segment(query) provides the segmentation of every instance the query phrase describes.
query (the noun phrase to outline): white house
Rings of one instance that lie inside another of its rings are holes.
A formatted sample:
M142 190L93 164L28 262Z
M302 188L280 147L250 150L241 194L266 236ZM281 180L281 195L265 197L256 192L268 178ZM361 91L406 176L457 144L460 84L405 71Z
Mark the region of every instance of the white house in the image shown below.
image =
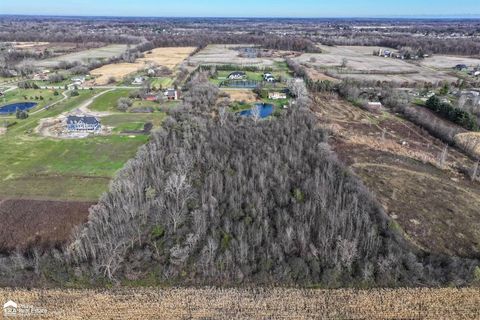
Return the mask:
M178 100L178 91L174 89L169 89L164 92L164 96L169 100Z
M3 306L3 312L4 316L13 316L17 315L17 313L18 305L14 302L12 300L8 300Z
M247 76L245 72L240 71L236 71L229 74L228 79L233 80L241 80L245 78Z
M285 99L287 98L287 94L283 92L269 92L268 94L268 98L274 100Z
M143 84L144 80L144 78L142 77L136 77L132 83L132 85L139 85Z

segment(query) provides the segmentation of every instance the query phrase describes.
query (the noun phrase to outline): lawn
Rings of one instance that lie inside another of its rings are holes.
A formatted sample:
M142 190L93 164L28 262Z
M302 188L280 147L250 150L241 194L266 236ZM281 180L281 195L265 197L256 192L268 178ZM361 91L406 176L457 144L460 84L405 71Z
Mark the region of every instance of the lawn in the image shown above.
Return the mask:
M125 130L141 130L146 122L151 122L155 128L159 128L161 125L165 117L165 113L159 112L154 113L120 113L108 116L102 118L102 123L105 125L110 126L114 128L113 132L120 133Z
M162 77L158 78L151 78L151 85L152 87L156 87L158 89L163 88L161 89L166 89L170 87L173 83L173 79L171 78L165 77Z
M99 136L82 139L51 139L38 136L32 132L41 118L53 117L61 113L72 109L98 92L94 90L81 91L79 96L60 103L54 107L31 116L25 120L18 120L18 123L10 128L5 135L0 136L0 165L2 169L0 173L0 196L63 200L83 200L96 201L103 192L107 190L109 182L116 172L123 167L124 163L135 155L138 148L148 141L148 136L142 135L132 137L124 135ZM147 117L160 118L164 115L159 113L152 115L124 114L133 118L120 118L124 115L118 115L118 123L136 122L132 119L142 119L136 121L146 121Z
M38 105L30 111L34 111L63 98L60 91L58 91L58 95L54 95L55 90L43 89L17 89L8 92L2 97L0 99L0 106L18 102L36 102Z
M118 111L117 108L117 101L122 97L128 97L133 90L127 89L116 89L116 90L106 93L95 100L89 107L92 111L107 111L114 112Z

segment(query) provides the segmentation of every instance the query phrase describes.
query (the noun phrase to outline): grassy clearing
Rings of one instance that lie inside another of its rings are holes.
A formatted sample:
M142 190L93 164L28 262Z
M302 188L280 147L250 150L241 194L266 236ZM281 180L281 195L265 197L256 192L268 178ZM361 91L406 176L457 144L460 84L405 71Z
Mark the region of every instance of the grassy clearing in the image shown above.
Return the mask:
M113 112L117 111L117 101L122 97L128 97L132 90L128 89L119 89L106 93L94 100L94 102L88 108L94 111L108 111Z
M165 89L171 86L172 85L174 80L172 78L168 78L167 77L163 78L152 78L151 81L151 85L152 87L156 87L157 89L161 88Z
M144 124L148 122L151 122L155 128L159 128L161 125L165 117L165 113L156 112L154 113L126 113L116 114L104 117L102 119L103 124L109 126L114 127L114 132L119 133L125 130L137 130L142 129Z

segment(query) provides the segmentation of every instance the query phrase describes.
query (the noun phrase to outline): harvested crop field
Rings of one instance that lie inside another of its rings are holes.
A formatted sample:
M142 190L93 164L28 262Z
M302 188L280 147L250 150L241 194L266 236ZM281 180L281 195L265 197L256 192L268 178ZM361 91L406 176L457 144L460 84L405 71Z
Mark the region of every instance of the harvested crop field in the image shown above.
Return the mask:
M24 305L31 306L40 313L34 319L206 319L370 319L422 319L426 320L451 319L478 319L480 315L480 289L395 289L347 290L267 289L219 289L211 288L189 289L119 289L108 291L78 290L18 290L4 289L0 290L1 302L10 300L15 301L20 308Z
M39 248L48 247L64 244L69 238L73 227L86 222L88 215L88 209L95 203L86 202L44 201L24 199L6 199L0 201L0 236L0 251L10 251L17 248L22 250L34 245Z
M238 48L253 47L252 45L224 45L217 44L213 45L209 45L193 56L189 58L188 62L198 65L232 64L265 67L273 66L275 61L282 62L283 58L257 58L241 57Z
M167 47L163 48L157 48L151 51L151 53L146 53L144 58L137 59L135 63L125 63L109 64L93 70L89 73L94 76L98 76L95 80L95 85L104 85L108 83L109 79L113 77L117 80L121 80L128 75L136 72L151 65L158 65L165 66L171 69L173 69L190 55L195 49L195 47Z
M449 148L445 168L440 168L438 162L439 156L445 147L443 143L413 124L385 110L382 114L373 114L356 107L345 101L331 95L315 97L315 108L321 123L332 130L333 136L330 142L341 159L362 179L365 184L375 195L393 221L392 228L399 228L418 247L430 252L467 257L480 257L480 211L480 183L471 181L469 177L461 173L462 168L472 168L474 164L470 159L453 148Z
M382 49L378 47L344 46L331 47L321 46L322 53L307 53L293 59L298 62L309 67L325 72L334 77L343 79L347 78L380 81L392 81L402 83L430 82L441 81L455 82L457 79L448 73L398 59L381 57L373 55L373 51ZM346 62L345 66L341 65Z
M221 89L221 91L227 93L232 101L237 101L241 102L243 101L247 103L255 102L259 100L256 95L252 90L236 89Z
M86 63L90 60L99 60L106 59L117 56L121 55L127 49L127 45L121 44L115 44L106 46L72 53L45 60L41 60L36 63L36 65L44 67L55 67L62 61L71 63L76 62Z

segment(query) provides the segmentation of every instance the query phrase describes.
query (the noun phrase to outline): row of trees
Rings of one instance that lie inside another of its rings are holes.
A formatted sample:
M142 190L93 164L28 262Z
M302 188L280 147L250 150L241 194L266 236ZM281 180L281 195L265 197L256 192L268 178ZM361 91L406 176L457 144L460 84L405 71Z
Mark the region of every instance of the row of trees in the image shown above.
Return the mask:
M463 127L468 130L477 131L479 128L476 117L469 113L461 109L457 108L446 102L442 102L438 96L433 96L428 99L425 105L426 107L442 116L443 117Z

